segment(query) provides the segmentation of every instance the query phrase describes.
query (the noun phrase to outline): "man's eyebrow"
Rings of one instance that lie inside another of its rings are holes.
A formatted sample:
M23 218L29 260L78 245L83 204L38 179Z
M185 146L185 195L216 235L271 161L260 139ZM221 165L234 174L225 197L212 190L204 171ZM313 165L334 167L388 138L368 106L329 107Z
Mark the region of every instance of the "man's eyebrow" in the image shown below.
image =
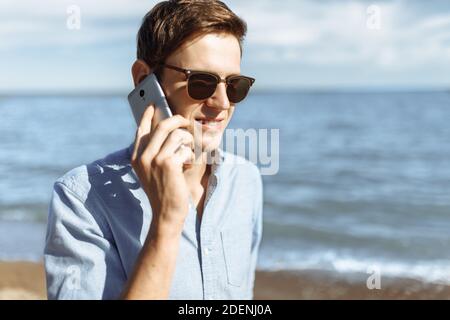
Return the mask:
M233 76L238 76L242 74L240 73L230 73L226 75L223 77L226 78ZM212 72L217 74L219 73L216 72Z
M195 71L206 72L215 74L219 75L219 73L217 71L208 69L199 68L195 68L189 69L188 67L188 70ZM237 73L233 72L226 75L225 78L227 77L241 75L240 71L239 73Z

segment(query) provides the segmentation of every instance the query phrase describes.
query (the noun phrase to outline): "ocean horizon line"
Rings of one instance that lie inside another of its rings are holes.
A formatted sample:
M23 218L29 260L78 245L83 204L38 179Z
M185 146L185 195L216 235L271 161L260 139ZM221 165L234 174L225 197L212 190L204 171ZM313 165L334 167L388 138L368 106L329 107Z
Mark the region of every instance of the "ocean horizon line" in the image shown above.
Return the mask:
M279 88L274 89L264 88L258 88L251 91L251 95L272 94L397 94L404 93L402 94L427 93L450 93L450 88L394 88L390 89L370 88L287 88L283 89ZM129 92L125 91L109 90L94 90L90 91L86 90L75 91L57 91L53 92L49 91L30 91L25 93L12 91L8 92L0 92L0 98L8 98L15 97L19 98L52 97L127 97Z

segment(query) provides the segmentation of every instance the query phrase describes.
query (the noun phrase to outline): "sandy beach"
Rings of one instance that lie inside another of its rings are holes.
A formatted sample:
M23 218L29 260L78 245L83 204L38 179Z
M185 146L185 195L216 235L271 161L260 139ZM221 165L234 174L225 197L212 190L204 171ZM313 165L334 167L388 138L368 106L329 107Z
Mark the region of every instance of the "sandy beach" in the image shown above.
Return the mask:
M381 288L369 290L366 284L368 274L360 274L348 276L338 276L328 272L313 270L306 270L299 272L288 272L284 271L270 272L261 271L257 273L255 284L255 299L348 299L379 300L436 299L450 299L450 285L426 283L414 279L400 278L381 278Z
M256 276L255 287L255 299L389 299L450 299L450 286L446 285L425 283L411 279L381 279L381 289L369 290L366 285L367 275L363 274L350 277L338 277L333 274L321 271L308 271L295 272L278 271L274 272L258 271ZM11 299L46 299L44 268L42 264L29 262L0 262L0 300Z
M36 300L46 299L45 278L44 268L42 264L30 262L0 262L0 300L17 299L29 299Z

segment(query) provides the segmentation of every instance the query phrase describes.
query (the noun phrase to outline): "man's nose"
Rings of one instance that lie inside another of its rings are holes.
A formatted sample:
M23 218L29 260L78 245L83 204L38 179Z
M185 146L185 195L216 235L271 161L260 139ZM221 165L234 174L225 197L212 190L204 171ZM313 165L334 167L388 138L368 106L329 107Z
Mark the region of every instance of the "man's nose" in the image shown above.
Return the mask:
M219 109L229 109L231 105L226 92L226 84L222 82L217 85L217 86L216 90L213 95L209 98L208 98L206 102L208 106Z

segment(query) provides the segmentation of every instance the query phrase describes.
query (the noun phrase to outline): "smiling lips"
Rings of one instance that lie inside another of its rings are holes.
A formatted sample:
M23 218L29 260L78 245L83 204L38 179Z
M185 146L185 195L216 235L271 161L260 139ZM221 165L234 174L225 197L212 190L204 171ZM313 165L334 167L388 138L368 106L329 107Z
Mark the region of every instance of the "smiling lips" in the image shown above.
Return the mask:
M195 118L195 121L200 124L204 127L209 128L217 128L221 124L224 119L225 118L213 118L201 117L199 118Z

